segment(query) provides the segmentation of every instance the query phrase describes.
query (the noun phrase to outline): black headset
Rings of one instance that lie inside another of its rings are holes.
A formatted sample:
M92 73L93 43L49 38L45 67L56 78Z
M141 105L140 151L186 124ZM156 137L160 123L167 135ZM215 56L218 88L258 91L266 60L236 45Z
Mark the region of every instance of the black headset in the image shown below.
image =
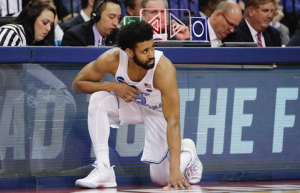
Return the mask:
M103 4L106 0L101 0L96 6L93 10L91 14L91 19L93 19L96 24L98 21L100 21L101 17L101 12L100 14L99 9Z
M96 5L91 14L91 19L93 19L95 23L99 22L101 18L101 14L99 10L99 8L108 0L100 0L102 1L98 1L100 2ZM120 4L120 0L113 0L112 2Z

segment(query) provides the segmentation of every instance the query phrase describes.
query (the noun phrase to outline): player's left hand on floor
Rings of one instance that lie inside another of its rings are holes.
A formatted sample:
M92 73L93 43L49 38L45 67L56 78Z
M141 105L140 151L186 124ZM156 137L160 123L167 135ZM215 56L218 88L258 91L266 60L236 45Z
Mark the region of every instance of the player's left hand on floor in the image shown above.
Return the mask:
M169 181L168 185L162 188L165 190L170 190L172 186L175 190L180 190L191 189L191 185L189 183L185 178L180 178L182 179L178 179L174 182Z

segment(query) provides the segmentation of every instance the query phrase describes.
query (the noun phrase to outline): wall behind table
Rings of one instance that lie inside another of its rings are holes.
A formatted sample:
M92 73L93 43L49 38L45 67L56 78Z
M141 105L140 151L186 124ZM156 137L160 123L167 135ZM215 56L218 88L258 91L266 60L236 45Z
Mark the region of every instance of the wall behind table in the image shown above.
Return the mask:
M226 181L288 179L299 179L300 124L299 111L300 60L298 48L267 48L263 49L249 48L161 48L166 56L176 65L181 104L182 137L192 138L196 143L198 154L204 165L203 181ZM89 95L72 93L71 86L73 79L85 64L95 59L108 48L71 48L43 47L5 48L1 47L0 52L0 153L2 179L21 177L78 176L86 175L92 168L91 164L94 160L87 128L87 112ZM140 176L148 175L148 165L139 161L142 152L144 132L143 126L125 125L118 129L112 128L109 142L112 164L116 165L115 169L119 182L132 183ZM111 76L104 76L106 81L114 80ZM122 176L131 176L130 180L123 180Z

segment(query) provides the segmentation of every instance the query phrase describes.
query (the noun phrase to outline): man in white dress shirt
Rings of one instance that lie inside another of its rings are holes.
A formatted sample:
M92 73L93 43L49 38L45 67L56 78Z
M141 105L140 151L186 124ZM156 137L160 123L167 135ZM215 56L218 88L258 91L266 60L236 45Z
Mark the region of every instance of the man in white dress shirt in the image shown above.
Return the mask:
M242 18L242 14L241 9L237 3L233 1L222 1L217 7L207 22L208 26L209 39L211 43L211 47L219 47L222 43L222 39L226 38L229 34L234 32L236 26L237 27L238 26Z

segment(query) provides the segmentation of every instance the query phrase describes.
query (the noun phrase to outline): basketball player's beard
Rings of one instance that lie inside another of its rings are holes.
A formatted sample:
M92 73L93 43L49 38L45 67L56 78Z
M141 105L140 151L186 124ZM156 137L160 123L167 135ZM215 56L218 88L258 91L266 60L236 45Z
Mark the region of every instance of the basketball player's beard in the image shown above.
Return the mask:
M155 62L155 58L152 58L147 61L144 63L139 60L136 56L135 54L133 58L133 59L136 64L141 67L147 70L152 69L154 66ZM151 61L153 60L153 64L149 65L147 63Z

